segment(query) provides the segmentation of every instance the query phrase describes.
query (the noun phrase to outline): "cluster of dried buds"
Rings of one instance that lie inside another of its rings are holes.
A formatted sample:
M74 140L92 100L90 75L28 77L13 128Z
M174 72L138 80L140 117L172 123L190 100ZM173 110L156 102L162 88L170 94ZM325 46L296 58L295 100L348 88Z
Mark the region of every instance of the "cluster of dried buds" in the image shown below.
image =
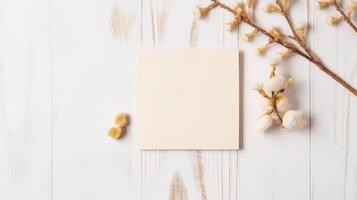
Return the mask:
M111 128L108 131L108 135L114 139L119 139L123 134L125 130L127 125L128 125L128 118L127 114L124 113L120 113L116 115L114 123L116 124Z
M344 21L349 24L354 31L357 32L357 28L355 24L352 22L351 18L353 14L357 8L357 3L354 1L350 1L347 6L347 7L344 11L339 1L335 0L318 0L318 5L320 9L326 9L330 7L334 7L338 12L340 14L333 16L332 15L329 19L329 23L332 25L337 25L341 22Z
M287 76L285 69L281 66L274 60L271 64L271 73L269 79L264 83L258 83L254 88L261 96L261 100L262 114L258 120L257 127L259 131L264 131L273 126L273 125L277 125L288 130L298 129L305 127L306 121L303 117L303 112L296 110L290 110L290 107L288 99L284 94L289 87L293 84L293 79Z

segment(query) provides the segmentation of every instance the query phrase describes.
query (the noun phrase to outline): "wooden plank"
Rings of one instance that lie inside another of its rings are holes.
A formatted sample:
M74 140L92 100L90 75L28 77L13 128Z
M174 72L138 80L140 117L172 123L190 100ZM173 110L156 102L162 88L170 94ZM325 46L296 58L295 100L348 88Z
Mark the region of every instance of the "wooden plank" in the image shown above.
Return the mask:
M50 199L51 195L51 110L51 14L51 1L43 0L26 1L22 0L1 0L0 5L0 117L0 199L18 200L23 199Z
M237 167L237 151L144 151L142 155L142 199L187 199L235 199L236 195L237 179L236 175ZM237 48L237 35L224 32L224 22L229 17L228 13L217 10L211 13L207 20L201 21L194 21L192 14L193 8L199 2L162 1L155 0L150 1L143 1L142 9L142 46L146 48L158 48L162 47L169 48L188 48L192 47L205 48L217 48L222 47Z
M316 69L312 69L311 90L312 125L311 130L311 173L312 199L357 199L357 194L355 188L357 187L356 166L356 156L354 156L356 143L355 135L357 127L356 123L354 123L357 103L356 98L340 86L330 78ZM356 45L356 35L346 24L342 24L337 27L333 27L327 24L328 17L335 14L334 8L324 11L316 9L311 9L311 16L313 23L313 32L312 34L314 50L319 53L321 58L330 68L352 84L357 87L356 79L357 75L356 60L355 53L357 49Z
M130 131L125 137L118 141L114 141L107 134L107 130L112 126L116 112L126 112L131 116L133 111L133 89L134 65L136 49L140 43L140 1L103 1L91 0L87 1L73 0L53 1L53 18L54 109L53 170L53 200L70 199L140 199L140 154L136 151L134 135Z
M244 54L243 92L244 124L243 129L244 139L243 143L244 147L239 153L238 160L238 186L237 191L238 195L237 199L308 199L310 194L309 183L310 178L309 136L309 128L288 132L284 130L275 129L264 133L257 132L255 128L257 118L261 112L258 106L258 101L259 95L251 89L255 82L266 80L270 71L269 58L275 54L284 50L282 47L276 45L269 49L265 58L261 59L255 55L256 48L266 43L267 39L259 34L252 43L242 42L240 46ZM291 104L291 108L302 110L307 118L309 114L309 63L298 56L295 56L283 62L283 65L296 82L288 91L287 95ZM269 27L277 27L285 33L291 34L285 21L282 16L278 15L265 13L263 10L266 5L266 1L258 1L255 15L258 23L269 30ZM307 21L307 1L295 1L291 6L292 17L295 22L302 20ZM241 33L245 33L253 29L246 26L241 26Z

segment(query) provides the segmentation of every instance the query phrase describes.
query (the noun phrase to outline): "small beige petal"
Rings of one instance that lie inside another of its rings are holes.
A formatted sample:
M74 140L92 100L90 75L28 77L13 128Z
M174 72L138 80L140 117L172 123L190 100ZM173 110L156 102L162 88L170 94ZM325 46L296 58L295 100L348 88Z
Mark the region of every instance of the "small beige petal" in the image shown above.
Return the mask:
M128 118L126 114L124 113L119 113L118 115L117 113L115 120L115 124L117 124L120 128L121 126L121 128L126 126L128 122Z
M108 135L114 139L119 139L122 134L122 130L123 132L122 128L118 127L113 127L108 130Z

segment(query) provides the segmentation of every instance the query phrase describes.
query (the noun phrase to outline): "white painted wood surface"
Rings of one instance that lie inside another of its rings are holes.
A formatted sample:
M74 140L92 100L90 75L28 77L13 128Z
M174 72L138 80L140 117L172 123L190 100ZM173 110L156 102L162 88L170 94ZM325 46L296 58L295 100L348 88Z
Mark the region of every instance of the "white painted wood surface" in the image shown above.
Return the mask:
M218 9L212 12L206 20L193 22L192 10L198 1L159 0L60 0L0 0L0 200L39 199L63 200L121 199L143 199L147 200L166 199L244 199L251 200L272 199L357 200L357 99L301 58L295 57L285 63L296 82L289 95L295 108L303 110L310 119L310 125L303 130L289 133L277 130L266 134L257 133L255 123L259 112L256 106L258 95L250 89L253 83L266 78L268 71L268 60L257 58L254 48L266 40L261 36L252 44L243 43L236 32L224 32L224 23L232 17L226 12ZM237 151L138 151L135 146L135 62L136 50L141 47L194 47L204 47L241 48L242 93L243 107L242 149ZM295 1L292 9L294 21L307 20L313 28L309 35L309 43L322 59L335 71L357 87L357 37L345 23L334 29L326 24L327 17L334 11L319 11L312 0ZM111 126L115 113L122 111L132 114L133 121L128 133L121 141L113 141L106 134L107 129ZM287 30L282 18L261 12L265 1L260 0L256 13L257 20L264 26L275 25ZM277 47L268 51L269 56L281 48ZM239 32L249 31L249 27L243 26ZM225 0L233 6L234 1Z

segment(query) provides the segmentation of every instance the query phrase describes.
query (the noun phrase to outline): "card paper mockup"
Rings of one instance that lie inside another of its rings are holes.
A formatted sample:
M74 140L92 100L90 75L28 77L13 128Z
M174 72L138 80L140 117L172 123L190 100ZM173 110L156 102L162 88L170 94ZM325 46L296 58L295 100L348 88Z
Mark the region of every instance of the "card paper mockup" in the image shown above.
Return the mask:
M237 49L152 49L150 50L140 50L138 58L137 81L137 112L138 148L143 149L239 149L239 115L240 111L239 104L239 53Z

